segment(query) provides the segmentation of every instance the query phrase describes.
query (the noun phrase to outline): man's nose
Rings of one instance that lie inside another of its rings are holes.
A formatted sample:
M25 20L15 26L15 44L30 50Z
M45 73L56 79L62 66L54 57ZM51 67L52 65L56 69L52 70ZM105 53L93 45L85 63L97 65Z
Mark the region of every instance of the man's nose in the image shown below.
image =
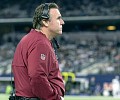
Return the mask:
M61 24L64 25L65 23L63 19L61 19Z

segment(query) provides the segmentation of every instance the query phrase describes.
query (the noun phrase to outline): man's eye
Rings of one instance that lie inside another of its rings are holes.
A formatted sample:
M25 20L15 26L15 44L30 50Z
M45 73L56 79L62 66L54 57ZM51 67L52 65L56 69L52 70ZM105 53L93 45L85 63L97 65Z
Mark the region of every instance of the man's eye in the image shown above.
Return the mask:
M59 18L58 16L58 19L62 19L61 15Z

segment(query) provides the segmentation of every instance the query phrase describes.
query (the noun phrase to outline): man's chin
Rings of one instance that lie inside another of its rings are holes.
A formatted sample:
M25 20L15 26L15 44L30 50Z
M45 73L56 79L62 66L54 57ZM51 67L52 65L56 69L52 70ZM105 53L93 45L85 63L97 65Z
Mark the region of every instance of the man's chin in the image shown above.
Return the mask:
M61 35L62 33L62 31L61 31L57 34Z
M62 35L62 31L60 31L56 34L54 35L57 36Z

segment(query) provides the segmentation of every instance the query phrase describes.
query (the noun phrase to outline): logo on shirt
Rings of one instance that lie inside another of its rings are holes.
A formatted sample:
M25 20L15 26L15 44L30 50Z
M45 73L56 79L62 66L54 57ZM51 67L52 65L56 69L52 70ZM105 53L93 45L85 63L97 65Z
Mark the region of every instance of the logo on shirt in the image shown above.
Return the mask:
M41 59L44 60L45 60L46 56L45 54L41 54Z

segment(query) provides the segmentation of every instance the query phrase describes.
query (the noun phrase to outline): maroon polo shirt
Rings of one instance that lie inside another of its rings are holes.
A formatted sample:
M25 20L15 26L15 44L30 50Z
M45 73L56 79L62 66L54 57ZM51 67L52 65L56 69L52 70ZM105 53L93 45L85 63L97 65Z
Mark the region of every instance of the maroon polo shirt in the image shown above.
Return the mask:
M23 37L17 46L14 56L12 64L12 67L14 76L16 93L17 96L34 97L38 97L44 100L60 100L60 96L64 96L65 89L64 88L63 80L59 69L58 62L55 55L54 50L50 42L43 33L35 31L36 30L32 29L31 30L28 34Z

